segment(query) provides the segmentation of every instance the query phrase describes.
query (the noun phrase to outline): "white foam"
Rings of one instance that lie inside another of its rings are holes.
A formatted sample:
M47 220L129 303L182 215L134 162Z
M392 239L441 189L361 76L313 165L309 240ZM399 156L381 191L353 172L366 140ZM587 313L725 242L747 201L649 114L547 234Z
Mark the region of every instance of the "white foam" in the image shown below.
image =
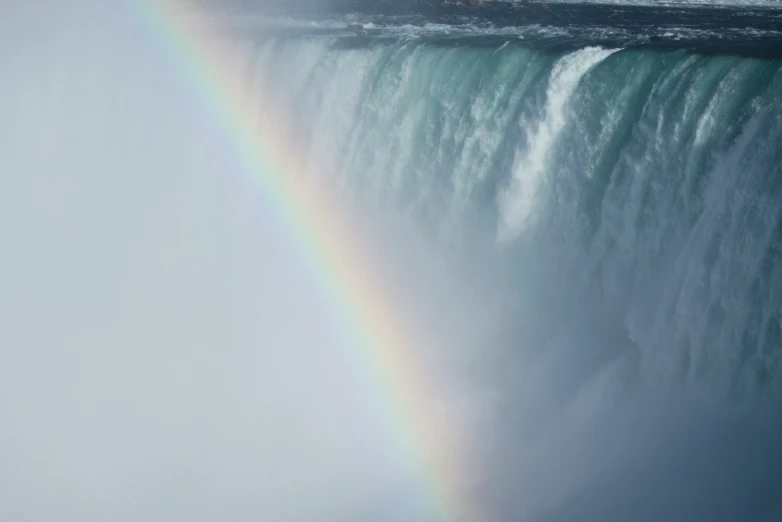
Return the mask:
M534 210L535 201L548 166L550 153L564 127L569 103L581 80L592 68L618 50L588 47L564 56L554 66L548 84L545 109L539 120L527 127L527 149L515 158L511 182L505 191L499 194L498 200L500 215L498 239L503 242L517 237L527 225ZM528 122L521 122L525 127Z

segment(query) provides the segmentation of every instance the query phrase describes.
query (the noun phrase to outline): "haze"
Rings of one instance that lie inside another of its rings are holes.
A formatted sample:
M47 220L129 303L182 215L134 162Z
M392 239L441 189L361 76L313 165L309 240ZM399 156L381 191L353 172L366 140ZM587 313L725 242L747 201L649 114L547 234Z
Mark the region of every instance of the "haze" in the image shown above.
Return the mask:
M421 479L394 441L395 432L412 428L390 424L379 395L349 347L351 333L336 325L334 303L319 290L311 264L296 251L296 240L237 166L237 154L159 42L146 33L131 2L118 6L86 1L69 3L19 3L6 7L0 22L0 387L0 519L49 521L409 521L421 518ZM781 452L778 412L764 402L742 406L658 387L640 377L638 354L625 331L616 330L598 309L593 313L564 300L541 303L520 284L524 277L492 236L472 238L459 249L435 240L415 219L359 201L350 212L361 226L356 240L390 289L398 316L431 341L420 363L441 380L443 396L429 398L443 414L439 422L476 465L453 479L494 520L778 520ZM534 265L541 289L557 287L556 273ZM288 94L280 83L279 100Z

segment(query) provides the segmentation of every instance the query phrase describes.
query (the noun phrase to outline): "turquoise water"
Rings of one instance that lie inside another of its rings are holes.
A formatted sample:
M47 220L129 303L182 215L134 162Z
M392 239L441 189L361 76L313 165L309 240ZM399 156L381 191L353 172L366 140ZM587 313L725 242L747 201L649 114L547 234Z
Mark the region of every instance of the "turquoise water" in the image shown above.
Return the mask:
M630 345L640 354L642 371L650 379L733 397L780 396L782 265L780 236L782 155L782 61L588 46L571 52L548 52L511 41L495 47L404 39L347 45L342 37L300 36L262 41L254 50L253 81L281 94L275 103L289 110L312 168L367 201L406 213L446 244L497 249L510 278L550 295L556 306L599 308L606 321L625 332Z
M405 215L463 267L463 278L491 288L487 294L461 295L476 316L491 316L488 332L450 321L432 328L473 334L452 334L454 350L468 343L480 354L459 375L496 397L472 444L485 468L477 494L494 520L570 521L777 520L782 462L778 405L782 386L782 60L637 47L623 39L590 43L586 34L556 27L522 27L500 35L497 28L387 25L358 37L300 27L249 39L248 84L287 121L295 121L295 138L311 171L365 207ZM432 307L450 309L449 298L434 299Z

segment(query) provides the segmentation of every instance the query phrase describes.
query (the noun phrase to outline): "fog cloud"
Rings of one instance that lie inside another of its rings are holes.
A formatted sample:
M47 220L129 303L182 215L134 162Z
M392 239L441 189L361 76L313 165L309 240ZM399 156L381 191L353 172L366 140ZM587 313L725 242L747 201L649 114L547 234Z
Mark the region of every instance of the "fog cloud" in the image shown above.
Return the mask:
M335 326L332 306L262 196L237 171L234 153L165 56L128 12L84 3L70 6L14 5L1 20L0 245L0 516L8 520L282 520L408 520L420 515L420 484L388 431L413 428L389 424L354 355L345 349L348 333ZM738 406L698 399L643 381L638 353L626 331L589 302L569 302L556 292L527 293L513 275L518 262L501 249L486 251L485 237L456 252L425 235L413 220L359 206L353 215L362 225L357 240L385 283L399 315L428 342L418 361L438 381L440 422L463 445L467 477L451 477L496 520L770 520L779 513L780 455L778 418L766 405ZM535 288L557 288L556 273Z

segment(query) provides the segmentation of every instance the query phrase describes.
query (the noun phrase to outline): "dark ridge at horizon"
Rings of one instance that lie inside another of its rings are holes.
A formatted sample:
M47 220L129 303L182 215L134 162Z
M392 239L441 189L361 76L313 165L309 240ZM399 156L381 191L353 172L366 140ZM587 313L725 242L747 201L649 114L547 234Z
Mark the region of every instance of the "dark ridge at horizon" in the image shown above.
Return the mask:
M467 10L474 13L490 13L495 10L504 12L533 7L545 9L557 9L567 6L574 6L610 9L624 9L639 10L657 9L691 11L700 11L704 9L770 11L778 14L782 9L782 1L767 0L757 4L737 2L733 3L725 2L710 3L704 0L691 2L679 0L665 1L647 0L640 2L605 1L537 0L193 0L199 3L211 5L251 8L281 8L298 9L302 8L320 10L343 9L347 8L381 10L385 9L440 10Z
M317 15L336 14L418 15L441 19L452 17L467 17L481 19L499 26L510 26L540 23L556 25L567 24L621 26L629 25L640 26L671 24L682 27L709 28L743 28L782 31L782 2L778 6L764 5L718 5L690 4L664 5L578 2L544 2L535 0L510 1L506 0L228 0L219 3L220 7L242 10L260 10L269 12ZM199 2L214 5L213 0L198 0Z
M419 25L429 22L454 26L525 27L533 25L562 28L571 34L574 30L580 34L562 37L553 42L551 38L545 39L544 47L571 48L593 45L669 50L681 49L699 54L728 55L763 58L782 58L782 16L778 10L771 10L775 15L765 16L770 10L763 8L738 8L691 6L620 5L616 4L485 2L481 5L462 5L440 0L330 0L325 3L318 0L269 1L247 0L233 0L229 8L284 16L315 17L354 15L371 17L376 27L384 25L385 17L403 17L406 24ZM443 44L468 42L472 45L494 45L497 37L483 33L479 35L434 35L429 39ZM382 29L365 30L358 19L349 29L359 29L352 42L345 42L346 46L361 45L362 40L383 36ZM623 33L625 37L604 36L604 28ZM666 35L666 27L686 32L672 37ZM525 45L537 45L531 40L526 38Z

